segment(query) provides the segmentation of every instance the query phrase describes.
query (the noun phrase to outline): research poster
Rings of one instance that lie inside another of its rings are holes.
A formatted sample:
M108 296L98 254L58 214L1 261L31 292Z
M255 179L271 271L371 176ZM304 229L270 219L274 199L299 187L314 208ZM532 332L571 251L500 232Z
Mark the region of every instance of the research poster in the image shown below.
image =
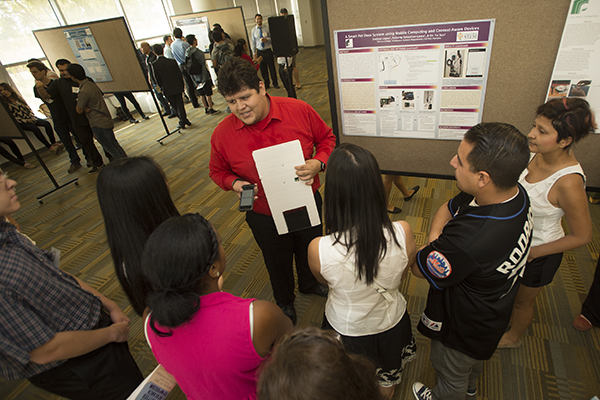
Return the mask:
M345 135L461 140L467 130L481 121L492 43L495 19L456 22L334 31L343 128Z
M207 17L192 17L194 18L182 19L173 21L176 27L178 27L183 30L184 39L185 41L185 36L190 34L194 34L198 42L197 47L201 50L206 53L209 51L210 42L209 37L210 28L209 23Z
M596 116L600 115L600 23L600 0L572 0L567 17L547 94L546 101L553 98L575 97L584 99L588 101Z
M71 29L63 31L68 42L73 52L78 63L84 67L87 75L97 82L107 82L114 81L98 47L90 28L85 26L83 28Z

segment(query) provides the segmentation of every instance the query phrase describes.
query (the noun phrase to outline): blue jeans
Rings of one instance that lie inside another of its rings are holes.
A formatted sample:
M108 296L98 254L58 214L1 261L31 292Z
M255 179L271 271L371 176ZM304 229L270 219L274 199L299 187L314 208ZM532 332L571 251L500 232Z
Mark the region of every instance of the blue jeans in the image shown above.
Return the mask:
M91 127L94 135L105 151L109 153L114 159L123 158L127 157L127 154L117 141L112 128L107 128Z

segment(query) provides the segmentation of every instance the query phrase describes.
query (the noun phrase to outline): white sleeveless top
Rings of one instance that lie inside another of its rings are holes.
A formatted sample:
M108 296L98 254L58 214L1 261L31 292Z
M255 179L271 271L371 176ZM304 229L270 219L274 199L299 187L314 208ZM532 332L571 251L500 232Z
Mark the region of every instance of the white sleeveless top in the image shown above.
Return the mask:
M338 333L348 336L361 336L380 333L393 327L400 321L406 310L406 301L398 289L403 274L408 264L405 233L400 223L396 222L393 225L400 249L386 231L387 249L384 259L380 263L375 281L390 293L389 300L379 293L374 286L369 286L362 280L357 280L355 261L355 251L346 252L346 247L339 243L333 245L334 239L333 235L323 236L319 244L319 254L321 266L321 274L329 284L329 293L325 309L325 313L330 324ZM351 268L344 267L344 263Z
M564 168L556 172L544 180L534 183L527 182L525 178L528 174L527 167L520 176L519 182L526 190L530 198L534 224L531 247L537 246L557 240L564 236L564 232L561 225L561 219L564 214L562 209L551 204L548 198L548 193L558 179L566 175L573 174L578 174L582 176L585 185L586 178L580 164Z

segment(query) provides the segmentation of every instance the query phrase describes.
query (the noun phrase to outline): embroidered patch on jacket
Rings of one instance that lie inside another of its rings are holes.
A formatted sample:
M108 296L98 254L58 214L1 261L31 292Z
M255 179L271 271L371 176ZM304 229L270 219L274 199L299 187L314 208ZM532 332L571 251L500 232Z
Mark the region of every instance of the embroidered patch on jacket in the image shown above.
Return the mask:
M445 278L449 276L452 271L451 264L443 254L437 251L431 251L427 257L427 267L432 275L438 278Z
M421 322L428 328L434 331L441 331L442 326L442 322L440 322L434 321L430 319L423 313L421 317Z

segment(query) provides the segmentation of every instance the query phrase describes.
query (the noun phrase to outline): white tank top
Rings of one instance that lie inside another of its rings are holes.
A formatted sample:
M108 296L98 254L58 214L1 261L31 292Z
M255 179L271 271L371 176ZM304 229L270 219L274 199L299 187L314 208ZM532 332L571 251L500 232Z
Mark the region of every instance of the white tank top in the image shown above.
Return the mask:
M361 336L380 333L393 327L399 322L406 310L406 301L398 289L408 262L405 233L400 223L392 223L400 247L397 246L386 231L387 251L385 257L380 263L375 281L390 293L389 300L377 291L375 287L367 285L363 280L357 280L354 251L347 253L346 247L339 243L333 245L334 239L333 235L323 236L319 244L319 254L321 266L321 274L329 284L329 293L325 309L326 316L332 327L342 335L351 336Z
M532 243L532 247L552 242L561 238L565 235L561 225L561 219L564 214L562 209L551 204L548 198L548 193L558 179L566 175L573 174L578 174L582 176L585 185L586 178L580 164L564 168L556 172L544 180L534 183L527 182L525 178L528 174L528 169L525 169L521 175L519 182L527 191L530 199L534 223Z

